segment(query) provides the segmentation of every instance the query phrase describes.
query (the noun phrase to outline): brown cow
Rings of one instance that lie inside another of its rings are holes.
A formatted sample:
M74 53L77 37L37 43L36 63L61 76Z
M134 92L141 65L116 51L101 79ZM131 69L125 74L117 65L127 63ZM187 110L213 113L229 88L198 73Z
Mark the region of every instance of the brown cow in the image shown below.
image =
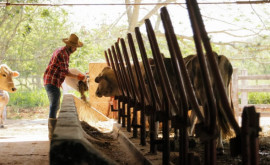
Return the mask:
M206 99L201 70L197 55L190 55L186 57L185 56L184 60L187 70L197 98L201 106L207 109L207 97ZM231 134L230 127L229 123L226 117L222 103L218 91L212 76L211 79L215 100L216 98L217 112L217 121L218 131L220 132L218 141L217 146L219 154L223 153L222 135L225 137ZM233 70L230 61L223 55L218 55L214 53L215 57L218 62L218 65L226 92L229 100L231 101L230 97L229 88ZM165 58L164 61L168 75L170 79L171 84L175 91L178 91L176 81L172 67L172 63L170 58ZM193 110L191 113L191 125L192 123L190 134L192 133L195 124L196 116ZM179 93L176 92L176 97L180 97ZM209 69L210 74L212 69ZM233 110L233 105L232 108Z
M3 64L1 64L0 67L0 128L3 128L4 126L4 121L6 114L6 105L8 104L9 100L9 96L8 92L10 92L12 93L16 91L16 89L13 82L13 77L18 77L19 75L20 74L16 71L12 71L7 65Z

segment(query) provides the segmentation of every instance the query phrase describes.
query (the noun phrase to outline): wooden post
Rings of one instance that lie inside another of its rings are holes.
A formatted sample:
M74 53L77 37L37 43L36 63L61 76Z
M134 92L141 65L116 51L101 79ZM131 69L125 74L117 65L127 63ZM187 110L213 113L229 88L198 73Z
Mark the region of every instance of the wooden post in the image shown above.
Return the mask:
M246 92L242 92L241 95L241 109L244 109L242 108L248 104L248 93ZM248 84L247 80L242 80L241 83L241 88L245 88L249 85ZM248 71L246 70L241 70L241 75L243 76L247 76L248 75Z
M231 94L233 105L234 110L237 122L238 122L239 125L239 121L240 115L239 103L238 98L239 100L238 91L238 68L234 68L233 71L232 80L232 84L231 89L230 89L232 93Z

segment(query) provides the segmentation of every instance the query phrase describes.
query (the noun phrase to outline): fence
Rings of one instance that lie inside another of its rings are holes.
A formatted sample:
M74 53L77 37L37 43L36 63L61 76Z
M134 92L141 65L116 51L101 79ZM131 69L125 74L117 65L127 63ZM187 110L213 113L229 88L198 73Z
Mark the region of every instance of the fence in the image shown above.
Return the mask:
M255 81L262 80L270 80L270 75L248 75L248 71L246 70L239 70L240 71L239 73L237 68L235 70L234 68L232 87L232 92L234 108L236 111L236 116L240 116L245 105L246 106L252 106L252 105L256 107L256 109L261 109L261 116L268 117L270 117L270 111L265 111L266 109L270 109L270 104L248 104L248 93L251 92L270 92L270 85L250 85L248 84L248 80L257 80ZM241 102L240 104L239 101L240 103L239 99L240 97ZM239 80L240 82L241 85L239 85ZM240 91L242 93L239 95Z
M234 117L231 109L217 64L215 60L207 34L196 1L187 0L187 4L194 36L198 59L202 65L200 68L204 74L203 80L206 85L207 101L209 108L204 109L204 113L209 115L205 118L201 112L192 87L182 55L173 28L169 15L167 11L166 7L161 8L161 17L165 32L166 39L172 61L173 72L177 82L178 91L181 97L175 98L176 91L173 91L172 85L169 79L169 74L165 67L164 60L161 54L156 37L149 19L145 19L145 24L148 38L154 59L159 84L156 83L151 67L149 63L139 27L135 27L135 34L142 59L143 66L145 70L146 79L149 84L150 94L148 91L142 74L133 40L132 34L128 33L127 38L136 75L132 75L132 70L125 40L122 38L105 51L105 55L108 64L114 72L119 88L120 96L117 96L118 104L118 123L122 123L122 127L126 127L128 132L133 132L133 138L140 136L140 144L146 146L145 115L149 115L150 121L149 131L150 133L150 153L156 154L158 144L162 144L162 164L170 164L170 143L173 139L170 138L169 133L170 128L174 128L176 135L175 140L179 141L179 151L178 164L190 165L195 164L194 159L199 160L198 155L188 152L188 138L187 130L188 124L187 120L188 116L188 104L187 100L191 102L192 107L200 122L197 126L197 135L205 139L203 142L205 146L204 158L204 164L217 164L216 137L216 123L217 118L213 93L211 89L209 77L203 52L202 43L203 43L218 91L224 107L227 118L234 130L236 137L230 139L230 150L232 156L242 155L242 160L243 164L259 164L258 153L259 114L256 112L254 107L248 107L244 108L242 118L242 127L240 128ZM158 138L156 134L157 131L156 122L162 122L162 139ZM157 88L157 84L161 87L163 97L161 98ZM138 87L136 87L135 80L137 77ZM170 125L168 121L173 121L174 124Z

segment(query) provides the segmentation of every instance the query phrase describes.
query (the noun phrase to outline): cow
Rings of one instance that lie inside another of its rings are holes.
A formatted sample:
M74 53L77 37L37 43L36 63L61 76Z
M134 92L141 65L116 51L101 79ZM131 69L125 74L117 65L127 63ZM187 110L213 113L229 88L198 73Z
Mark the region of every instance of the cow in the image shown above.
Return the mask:
M207 107L207 102L206 98L204 94L205 93L204 89L201 75L201 71L197 55L188 55L184 60L186 67L198 101L202 107ZM120 95L117 82L113 70L108 67L103 69L103 70L96 79L99 83L98 87L96 91L96 95L100 97L105 96L115 96ZM217 147L219 154L223 154L222 134L224 138L225 137L231 134L229 122L227 121L219 94L214 81L211 76L211 80L215 98L216 98L217 108L217 121L218 129L220 130L218 144L217 142ZM229 100L230 100L229 86L233 70L230 62L226 56L215 53L214 54L218 64L223 81L224 86ZM174 72L172 67L172 63L170 58L163 58L166 68L172 87L175 92L175 96L179 99L180 95L178 91ZM194 128L196 117L193 110L191 112L191 120L192 128ZM160 83L159 83L157 78L157 74L155 70L155 66L152 65L154 76L157 85L160 87ZM194 131L191 128L190 134Z
M199 103L203 108L207 108L207 99L205 95L205 91L203 83L202 75L198 57L197 55L190 55L184 58L184 62L186 66L196 97ZM222 104L222 100L220 98L217 87L213 78L211 75L210 79L212 84L211 85L213 88L214 96L216 100L217 112L217 124L218 128L219 136L217 143L217 148L218 154L223 154L224 150L223 148L222 137L224 138L231 135L231 131L228 119L226 118L225 111ZM221 75L227 96L229 101L231 101L230 88L230 84L233 71L232 65L231 64L227 57L223 55L219 55L214 52L214 55L217 61L218 65ZM174 91L178 91L176 81L175 75L172 67L172 63L171 58L164 58L164 61L166 68L173 90ZM195 112L191 111L190 119L191 121L191 126L190 130L189 135L193 135L193 129L195 124L196 118ZM179 92L175 92L175 96L176 96L178 100L180 96ZM211 74L211 70L208 63L207 64L208 69ZM231 107L233 111L233 106L231 102ZM189 105L189 108L192 108L192 105ZM154 76L156 81L157 81L156 76ZM154 75L156 75L156 73L154 70ZM159 85L158 81L156 85Z
M20 74L16 71L12 71L6 64L1 64L0 67L0 128L4 128L4 121L6 117L6 105L8 104L9 100L9 96L8 92L12 93L16 92L17 89L15 87L13 81L13 77L18 77L19 75Z
M107 97L118 96L120 95L120 91L116 77L114 71L111 67L104 67L103 69L95 79L95 82L98 83L98 86L95 93L97 97Z
M81 97L82 100L86 101L86 99L85 92L88 91L88 81L85 82L80 80L75 79L70 77L66 77L64 82L69 86L74 89L80 93ZM73 74L77 75L79 74L83 74L82 72L75 68L70 68L69 71Z

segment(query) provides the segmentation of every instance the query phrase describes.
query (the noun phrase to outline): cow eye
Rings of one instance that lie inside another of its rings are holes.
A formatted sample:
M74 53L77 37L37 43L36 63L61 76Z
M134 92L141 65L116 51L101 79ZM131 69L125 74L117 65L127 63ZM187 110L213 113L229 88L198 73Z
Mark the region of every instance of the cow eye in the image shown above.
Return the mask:
M3 77L6 77L6 74L2 74Z

